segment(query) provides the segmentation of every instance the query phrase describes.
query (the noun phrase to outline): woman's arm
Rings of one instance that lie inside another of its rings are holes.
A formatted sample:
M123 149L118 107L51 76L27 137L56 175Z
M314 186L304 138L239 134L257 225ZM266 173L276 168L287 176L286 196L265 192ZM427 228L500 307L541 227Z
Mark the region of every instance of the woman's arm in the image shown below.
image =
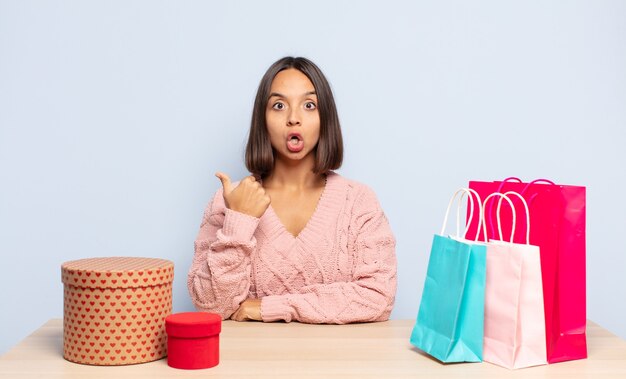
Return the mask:
M327 323L340 324L356 322L383 321L388 319L394 303L396 288L396 276L397 268L395 252L395 239L388 222L372 190L365 189L355 204L350 227L356 234L354 246L348 246L349 253L354 255L355 264L352 281L312 285L301 288L298 293L282 295L273 295L262 298L261 311L263 321L284 320L288 322L293 320L309 323Z
M251 268L250 255L256 246L256 240L253 235L259 222L259 218L229 209L224 205L222 188L220 188L206 209L198 236L195 242L195 252L192 265L188 275L188 289L194 304L199 310L213 312L221 315L223 319L229 318L239 307L240 303L246 299L249 293Z
M253 176L246 177L237 184L232 184L228 175L219 171L216 175L220 180L223 186L216 194L206 210L196 242L193 263L188 275L188 290L195 305L198 309L220 314L224 320L231 316L248 296L250 285L251 264L249 255L256 247L256 240L253 236L261 217L269 206L270 198Z

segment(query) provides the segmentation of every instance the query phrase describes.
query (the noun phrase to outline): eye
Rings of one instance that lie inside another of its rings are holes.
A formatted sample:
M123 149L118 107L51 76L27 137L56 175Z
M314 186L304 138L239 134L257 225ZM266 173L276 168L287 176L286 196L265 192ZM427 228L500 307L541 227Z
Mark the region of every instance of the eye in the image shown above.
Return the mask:
M282 110L286 107L285 106L284 104L280 102L276 102L272 107L273 109L278 110Z
M316 104L313 102L308 102L304 104L305 108L305 109L310 110L315 110L316 108Z

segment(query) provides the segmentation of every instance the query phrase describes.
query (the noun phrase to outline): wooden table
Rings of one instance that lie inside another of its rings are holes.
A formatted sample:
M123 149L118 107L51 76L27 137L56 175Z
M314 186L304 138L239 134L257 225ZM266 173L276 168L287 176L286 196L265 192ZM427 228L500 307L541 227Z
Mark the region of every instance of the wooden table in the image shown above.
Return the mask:
M135 378L309 378L471 378L626 378L626 342L592 322L588 323L588 359L567 362L512 371L487 363L442 364L413 348L408 341L414 320L397 320L380 323L343 325L310 325L295 323L224 322L221 337L221 363L212 369L187 371L169 368L166 359L137 365L104 367L75 364L62 359L62 320L55 319L48 322L0 358L0 379L37 378L103 378L112 379Z

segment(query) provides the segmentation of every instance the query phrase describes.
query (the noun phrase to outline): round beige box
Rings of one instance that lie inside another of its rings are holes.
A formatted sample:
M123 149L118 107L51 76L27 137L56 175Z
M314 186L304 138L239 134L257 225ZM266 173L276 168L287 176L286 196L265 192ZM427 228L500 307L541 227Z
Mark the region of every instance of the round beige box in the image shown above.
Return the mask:
M124 365L153 361L167 356L167 344L164 319L172 312L172 285L174 273L173 262L163 259L122 257L110 257L108 258L92 258L66 262L62 266L62 280L64 284L64 358L72 362L96 365Z

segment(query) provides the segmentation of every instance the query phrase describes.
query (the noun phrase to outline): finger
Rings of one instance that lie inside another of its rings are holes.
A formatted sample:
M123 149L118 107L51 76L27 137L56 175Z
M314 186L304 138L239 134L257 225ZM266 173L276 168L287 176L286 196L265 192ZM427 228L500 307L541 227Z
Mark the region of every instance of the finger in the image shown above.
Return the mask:
M232 184L230 179L228 175L224 173L220 172L218 172L214 175L219 178L222 184L224 189L224 193L228 193L232 192Z
M245 319L243 316L242 308L241 307L232 315L231 316L231 320L238 321L245 321Z

